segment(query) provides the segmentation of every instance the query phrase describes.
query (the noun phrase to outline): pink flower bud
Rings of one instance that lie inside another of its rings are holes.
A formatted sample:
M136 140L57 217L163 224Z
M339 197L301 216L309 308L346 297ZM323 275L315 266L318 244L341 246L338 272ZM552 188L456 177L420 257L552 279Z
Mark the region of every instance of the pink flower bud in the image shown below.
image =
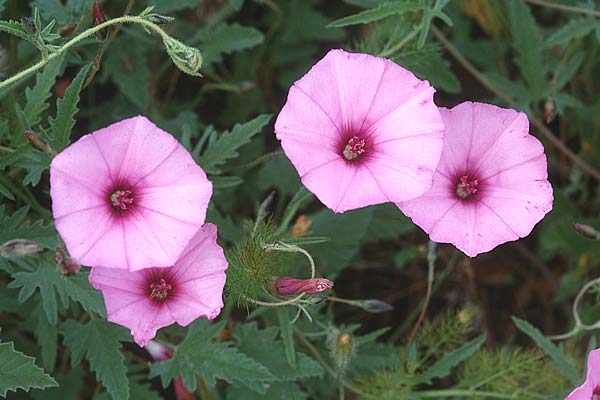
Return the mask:
M75 275L80 271L81 267L80 263L75 259L68 255L63 247L57 247L55 253L54 258L58 271L66 275Z
M300 279L286 276L276 279L275 285L277 294L282 295L287 295L305 293L314 294L329 290L334 286L333 282L325 278Z
M102 23L106 21L105 15L104 14L100 6L100 5L99 1L95 1L93 5L93 19L94 25L97 25Z
M165 346L154 340L150 340L148 344L144 347L153 358L158 361L164 361L170 359L173 355L173 351L169 347Z

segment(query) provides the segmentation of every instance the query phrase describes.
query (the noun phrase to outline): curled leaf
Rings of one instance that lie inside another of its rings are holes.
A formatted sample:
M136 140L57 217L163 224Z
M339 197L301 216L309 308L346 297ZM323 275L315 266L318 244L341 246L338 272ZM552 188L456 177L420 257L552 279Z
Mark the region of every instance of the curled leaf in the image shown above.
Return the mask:
M163 38L163 42L170 57L177 67L182 71L190 75L197 76L203 76L198 72L201 67L203 60L201 53L198 49L188 46L181 42L169 36L165 35Z

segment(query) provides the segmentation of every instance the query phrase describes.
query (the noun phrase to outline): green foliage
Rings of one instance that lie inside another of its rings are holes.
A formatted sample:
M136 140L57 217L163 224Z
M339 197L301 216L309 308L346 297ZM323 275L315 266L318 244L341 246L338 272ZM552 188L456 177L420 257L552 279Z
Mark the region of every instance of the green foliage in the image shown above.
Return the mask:
M207 173L213 173L217 174L222 172L222 165L228 160L239 156L238 149L248 144L255 135L261 132L264 127L271 119L271 115L263 114L243 124L236 124L231 131L224 131L221 135L217 135L216 131L212 131L208 136L208 141L207 146L203 154L199 157L198 162Z
M0 343L0 396L5 397L8 391L15 391L18 389L28 391L33 388L44 388L58 385L52 377L48 375L40 368L35 365L35 359L15 350L12 342L7 343Z
M423 1L393 1L380 4L371 9L363 11L357 14L339 19L327 25L329 27L342 27L359 24L364 24L374 22L393 15L399 15L408 12L418 11L426 7Z
M533 339L539 348L547 354L552 360L558 369L564 373L571 381L573 383L577 383L579 379L579 375L577 371L567 360L561 348L557 347L536 328L528 322L512 316L512 318L515 324L521 331Z
M254 383L273 379L273 375L263 365L249 357L239 350L226 343L216 343L210 341L224 324L220 323L210 329L192 333L181 343L170 360L156 363L151 366L151 376L159 376L165 388L173 378L181 376L184 384L190 391L195 391L197 387L197 375L201 375L210 386L214 385L217 379L222 379L230 383Z
M42 220L38 220L32 223L27 218L29 207L25 206L19 209L11 215L7 215L6 205L0 205L0 246L12 240L19 239L31 240L46 248L54 248L57 243L57 235L56 231L52 225L44 225Z
M121 342L130 340L130 336L125 329L102 320L95 319L84 325L69 319L64 325L64 344L72 351L71 360L72 367L78 365L84 356L89 362L90 368L96 375L97 380L105 386L107 390L115 399L129 399L129 382L126 376L125 358L121 352Z
M26 102L23 113L29 129L31 129L42 121L42 113L47 109L49 105L47 101L52 94L51 90L57 77L61 71L64 57L57 57L51 60L41 73L36 75L36 81L34 87L28 87L25 91Z
M458 387L490 394L486 396L482 394L479 398L484 399L490 399L502 396L527 400L532 399L546 398L551 395L556 395L569 386L557 371L549 365L548 361L539 350L527 350L518 348L512 349L500 348L502 349L482 349L464 363L458 378Z
M264 39L263 34L255 28L241 25L237 23L230 24L222 23L215 26L202 29L196 34L195 39L199 41L202 50L204 54L204 59L207 64L222 62L222 55L229 54L254 47L262 43Z
M268 221L261 221L255 226L249 222L245 222L243 237L237 241L231 251L226 254L229 265L226 272L227 278L225 289L226 298L241 304L247 304L249 300L262 298L265 292L272 283L273 278L277 276L280 268L281 253L274 251L266 251L262 245L266 243L273 243L275 239L273 225Z
M13 274L13 280L9 285L10 288L21 288L18 297L19 302L23 303L32 296L39 290L43 307L48 321L53 325L57 323L58 309L57 298L65 308L69 306L69 299L78 302L86 310L95 312L103 316L105 315L103 302L99 292L92 288L87 279L87 274L81 273L71 276L67 276L59 273L55 267L46 261L42 261L34 270L30 271L17 272Z
M52 135L48 138L48 142L55 151L62 151L69 143L71 130L75 124L74 116L80 110L76 107L79 101L79 93L92 65L88 64L81 69L75 77L65 92L64 97L57 100L57 107L56 117L48 119Z

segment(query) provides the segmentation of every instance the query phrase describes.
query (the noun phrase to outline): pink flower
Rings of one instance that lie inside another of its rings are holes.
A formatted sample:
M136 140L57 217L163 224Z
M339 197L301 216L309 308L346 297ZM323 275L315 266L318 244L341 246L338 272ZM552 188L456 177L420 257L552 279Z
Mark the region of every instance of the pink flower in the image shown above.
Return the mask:
M600 349L595 349L589 353L587 364L587 374L585 382L582 385L575 389L567 396L565 400L600 400Z
M278 278L275 282L276 293L280 295L286 295L304 293L314 294L329 290L334 286L333 282L325 278L299 279L287 276L283 276Z
M336 213L389 201L402 202L419 196L431 187L433 175L442 150L444 129L439 112L433 101L434 89L425 81L420 81L410 72L389 60L364 54L348 53L342 50L332 50L309 71L290 88L287 100L275 123L275 130L285 152L297 170L304 185L318 197L320 201Z
M212 186L204 172L174 137L160 129L142 115L124 120L84 136L53 159L50 172L52 206L55 224L71 255L85 265L136 270L148 267L165 267L173 265L189 241L204 223L207 208L212 192Z
M201 316L211 319L215 318L223 307L222 292L226 277L224 272L228 266L221 247L216 242L217 230L214 224L205 224L192 239L180 257L171 268L150 268L137 271L121 271L117 273L114 269L99 267L92 268L89 279L93 287L102 291L109 321L122 325L130 329L135 341L141 346L145 346L156 334L157 330L176 322L185 327Z
M528 120L525 114L483 103L465 102L451 109L440 109L446 128L445 144L432 188L421 197L398 205L403 212L428 233L431 239L436 242L451 243L471 257L491 250L500 244L527 236L536 224L551 210L553 201L552 188L547 179L547 163L542 144L528 132L529 128Z

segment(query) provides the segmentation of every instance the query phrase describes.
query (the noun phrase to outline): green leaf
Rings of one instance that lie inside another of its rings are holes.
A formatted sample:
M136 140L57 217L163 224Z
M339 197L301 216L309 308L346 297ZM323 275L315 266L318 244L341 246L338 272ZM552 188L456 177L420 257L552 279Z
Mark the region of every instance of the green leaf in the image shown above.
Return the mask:
M459 348L447 353L432 366L416 378L416 383L431 383L432 378L443 378L450 374L452 368L474 354L481 346L485 341L485 335L480 335L480 336L472 340Z
M142 383L130 382L130 400L158 400L165 399L155 391L151 390L151 385L147 383Z
M56 382L52 377L48 375L40 368L35 365L35 359L15 350L12 342L0 343L0 396L5 397L8 391L16 391L18 389L28 391L32 388L38 388L42 389L48 387L57 386Z
M38 344L41 349L41 354L42 364L45 370L52 371L54 368L57 354L58 338L57 326L49 323L47 317L46 318L41 302L36 305L35 311L30 315L34 326L33 332L36 338Z
M29 42L38 48L40 48L40 44L36 37L29 32L20 22L16 21L0 21L0 32L2 31L19 37Z
M91 370L95 372L97 380L105 386L109 394L116 399L129 399L129 381L126 375L125 358L121 352L121 341L131 341L130 335L124 328L99 319L94 319L84 325L72 320L67 320L64 325L64 344L72 351L71 364L74 368L84 356L89 362Z
M198 162L205 171L210 174L218 174L222 172L219 166L223 164L228 160L239 156L238 149L249 143L254 136L260 132L271 119L271 114L262 114L252 120L242 124L236 124L230 132L226 131L219 136L213 131L209 138L207 147L203 154L199 157Z
M553 360L557 367L559 369L570 379L573 384L576 384L579 380L579 375L577 371L567 360L562 350L554 344L547 338L535 327L526 321L513 316L512 319L517 328L534 340L538 347L546 353Z
M31 129L38 124L39 124L42 118L42 113L47 109L49 105L47 101L50 96L57 77L61 71L64 58L65 56L61 55L49 61L44 70L36 75L36 81L34 86L25 89L26 103L23 112L29 126L22 128L27 128Z
M367 231L362 240L363 243L394 239L400 236L408 233L414 230L415 226L410 219L403 214L394 204L389 203L379 205L372 207L373 211L373 216L368 226Z
M22 303L29 298L39 289L42 299L42 303L47 319L52 325L56 324L58 311L57 296L63 306L67 307L69 299L78 302L88 311L93 311L104 317L105 313L102 297L99 292L92 288L87 279L87 274L83 272L73 276L67 276L58 272L54 266L43 264L33 271L19 272L13 274L13 280L9 285L10 288L21 288L18 299Z
M215 324L201 331L192 329L188 330L188 336L179 346L170 360L152 364L150 368L150 378L160 376L163 386L166 387L172 379L181 376L183 382L187 389L193 392L197 389L197 375L201 375L210 386L214 385L217 379L221 379L230 383L237 382L255 382L273 379L273 375L261 364L255 361L227 343L221 342L217 343L209 342L210 338L216 334L215 329L224 326L221 324Z
M247 323L245 324L238 324L232 332L238 343L239 350L268 368L275 380L280 381L293 381L306 378L321 376L324 372L320 364L304 354L299 352L295 354L296 362L295 366L290 365L284 355L286 350L282 341L275 339L278 333L278 329L274 327L261 330L258 329L256 323Z
M0 0L0 16L4 11L6 0Z
M383 3L374 8L369 9L353 15L336 20L327 25L328 28L335 28L353 25L370 23L394 15L399 15L408 12L418 11L424 7L423 3L419 1L407 1L403 0Z
M309 396L304 392L303 392L299 385L293 382L276 383L269 383L268 387L264 393L260 393L248 390L246 387L234 386L229 387L227 391L227 400L235 400L239 399L250 400L306 400Z
M261 32L252 27L243 26L237 23L230 24L222 23L213 28L205 28L198 33L195 39L200 41L206 64L221 61L221 54L228 54L257 46L263 42L264 36Z
M194 76L203 76L198 72L203 64L203 59L202 55L198 49L190 46L188 46L178 40L168 36L163 36L163 43L171 59L178 68L185 73Z
M543 61L542 51L543 47L543 42L542 37L536 25L536 21L532 15L529 7L526 3L526 1L508 1L509 13L509 24L512 37L513 46L517 54L515 60L520 69L521 73L531 92L532 99L536 99L540 97L544 91L546 66Z
M80 70L66 90L63 98L57 100L57 110L55 118L50 118L49 122L52 133L49 139L49 143L52 148L58 152L62 151L70 142L70 138L71 130L75 124L74 116L80 110L76 107L79 101L79 95L83 84L93 64L88 64Z
M292 368L296 368L296 355L293 336L292 326L288 308L286 307L277 307L277 313L280 329L280 334L284 345L286 358L289 364Z
M155 0L151 0L148 5L151 6L155 6L153 12L168 13L188 8L194 7L201 4L202 0L173 0L167 1Z
M25 219L29 210L28 205L19 209L12 215L6 215L6 207L0 204L0 246L9 241L17 239L29 240L33 241L46 248L53 249L57 244L57 233L53 225L44 226L42 220L38 220L32 223Z
M571 41L572 39L582 37L587 35L593 31L595 27L594 21L586 18L573 18L566 24L552 33L545 41L544 47L548 49L560 44Z

